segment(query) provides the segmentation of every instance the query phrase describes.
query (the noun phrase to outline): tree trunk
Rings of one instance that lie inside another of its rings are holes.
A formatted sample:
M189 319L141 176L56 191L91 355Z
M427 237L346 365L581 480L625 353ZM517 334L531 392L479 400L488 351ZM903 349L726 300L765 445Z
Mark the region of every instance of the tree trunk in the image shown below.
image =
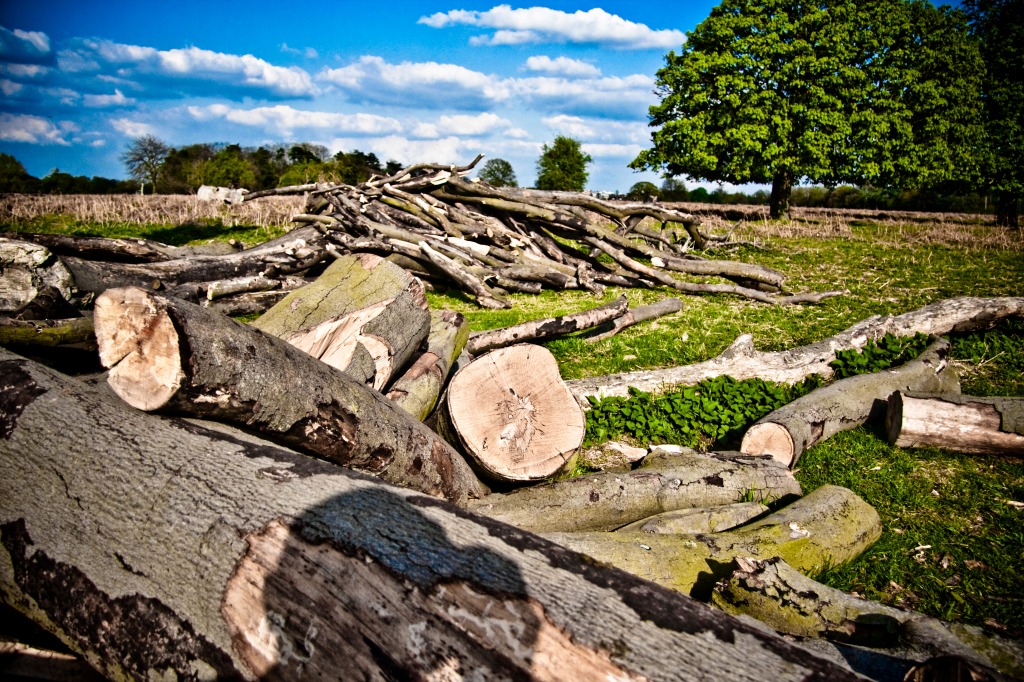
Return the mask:
M780 556L800 571L818 571L827 566L836 566L852 560L877 540L881 533L881 522L877 512L848 489L835 486L824 486L763 519L725 532L687 536L632 532L544 533L545 537L574 550L643 578L706 601L716 581L728 575L731 562L736 557L770 558Z
M501 481L533 481L550 477L562 468L582 443L585 433L585 421L582 409L561 381L557 362L551 352L540 346L520 344L492 351L477 358L453 376L444 399L441 417L442 430L451 442L468 455L486 477Z
M468 498L478 497L485 491L460 455L431 431L365 384L324 364L283 341L207 309L177 299L160 297L139 289L111 289L97 299L95 313L96 335L103 364L110 369L108 383L114 392L133 407L227 421L319 457L377 475L385 480L464 504Z
M682 309L682 301L678 298L666 298L653 304L639 306L629 309L622 315L612 320L607 324L594 330L597 333L586 336L586 342L593 343L611 337L624 329L639 323L678 312Z
M452 367L463 351L469 336L469 327L464 316L459 313L445 310L431 313L431 325L427 340L427 348L391 386L387 394L390 400L422 422L431 414L444 387Z
M395 372L403 369L429 332L430 316L422 284L405 270L378 256L362 254L338 257L315 282L292 292L253 323L254 327L282 339L329 365L380 391Z
M1005 227L1019 228L1019 202L1020 198L1018 194L1013 192L1001 192L997 192L996 203L996 224Z
M911 611L889 607L826 586L807 577L781 559L754 560L738 557L729 577L718 584L713 595L714 604L728 613L750 615L778 632L801 637L822 637L843 643L878 648L889 656L910 661L921 661L938 656L958 656L1014 677L1024 676L1024 644L985 632L979 627L945 622Z
M769 507L757 502L740 502L732 504L703 508L696 508L666 512L632 523L617 530L617 532L635 532L678 535L706 534L726 531L741 525L769 511Z
M623 315L627 311L628 301L625 296L621 296L610 303L573 314L527 322L503 328L471 333L467 348L471 354L478 355L494 349L514 344L545 339L572 333L593 327Z
M766 415L749 428L743 438L740 450L751 455L769 454L784 465L793 466L807 449L841 431L848 430L865 423L873 413L881 417L878 407L895 391L959 392L959 380L947 361L949 342L938 338L918 358L896 368L848 378L818 389Z
M794 178L792 171L778 171L773 178L770 199L769 212L770 218L776 220L790 220L790 202Z
M84 385L0 350L0 378L7 389L0 396L0 598L57 635L104 675L117 679L453 679L458 674L488 679L563 679L568 670L581 679L806 680L855 680L851 673L767 632L622 572L601 567L537 537L467 513L440 501L378 482L248 437L136 412Z
M812 375L830 378L834 372L828 364L836 359L836 351L863 347L871 340L876 340L888 333L898 336L912 336L917 333L939 336L952 332L961 332L990 327L1006 317L1024 317L1024 297L981 298L964 297L939 301L898 316L875 316L859 322L836 335L815 343L785 351L765 352L755 350L751 335L742 335L728 348L716 357L701 363L658 370L615 374L567 381L567 387L585 404L587 396L628 396L630 386L648 392L659 392L678 385L694 385L705 379L726 375L738 380L756 377L780 383L797 383Z
M890 444L905 448L933 446L955 451L974 454L1024 454L1024 398L985 398L954 394L919 394L896 392L889 397L886 418L886 430Z
M769 458L732 457L724 455L694 453L655 459L655 465L627 472L602 472L521 489L505 494L491 494L470 503L470 508L476 512L533 532L569 532L613 530L660 513L689 508L714 506L735 503L752 493L758 501L776 500L801 495L800 486L789 470Z

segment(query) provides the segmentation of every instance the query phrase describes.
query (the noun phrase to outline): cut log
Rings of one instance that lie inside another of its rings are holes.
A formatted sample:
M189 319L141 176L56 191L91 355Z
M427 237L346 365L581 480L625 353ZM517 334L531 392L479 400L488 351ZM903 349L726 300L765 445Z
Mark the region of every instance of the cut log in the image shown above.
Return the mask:
M77 294L74 281L70 272L47 248L29 242L0 238L0 315L10 316L17 315L31 306L42 296L38 309L20 317L27 319L44 319L50 317L66 317L59 314Z
M922 394L896 392L889 397L886 418L886 431L889 443L904 448L915 448L931 446L972 454L1024 454L1024 398L998 397L978 397L955 394Z
M611 337L624 329L639 323L678 312L682 309L682 301L678 298L670 297L649 305L638 306L628 310L621 316L610 321L606 327L600 327L594 330L596 333L586 336L586 342L593 343Z
M742 335L727 349L716 357L704 362L658 370L624 373L566 381L567 385L584 405L588 396L628 396L630 386L648 392L657 392L681 385L695 385L705 379L726 375L738 380L756 377L779 383L797 383L812 375L831 378L834 372L828 364L836 359L835 351L862 348L868 341L880 339L888 333L898 336L912 336L918 333L940 336L948 333L988 328L1004 318L1024 316L1024 297L985 298L966 297L940 301L898 316L871 317L828 339L786 351L762 352L755 349L750 335Z
M285 340L316 358L381 391L395 373L403 368L429 332L430 318L422 284L403 269L380 257L369 254L338 257L314 283L292 292L253 323L256 328Z
M769 507L757 502L742 502L733 504L703 508L688 509L666 512L633 523L618 529L618 532L636 532L666 534L705 534L725 531L741 525L769 511Z
M704 600L709 599L715 582L728 575L732 560L737 556L764 558L780 556L800 571L817 571L827 566L837 566L852 560L877 540L881 533L881 521L876 511L848 489L835 486L823 486L779 511L752 523L726 532L686 536L635 532L543 533L544 537L640 577Z
M71 318L51 320L17 320L0 316L0 346L12 348L51 347L82 344L95 348L93 321L91 315Z
M452 443L469 456L486 477L508 481L533 481L550 477L564 466L583 441L585 433L585 419L581 408L565 387L560 377L557 362L551 352L540 346L521 344L484 353L453 376L443 402L442 429Z
M0 351L0 464L0 598L58 636L99 671L112 679L454 679L459 675L484 679L564 680L568 670L580 679L655 680L855 680L851 673L761 629L622 572L601 567L540 538L467 513L439 500L387 485L261 441L135 411L85 385Z
M818 389L770 413L753 424L744 435L740 449L746 454L769 454L784 465L793 466L805 450L837 433L866 423L874 411L881 421L882 414L878 408L895 391L959 392L959 380L947 360L949 342L938 338L917 358L898 367L874 373L850 377Z
M628 307L628 299L623 295L612 302L577 313L557 317L531 321L503 328L472 333L467 347L471 354L478 355L494 349L520 343L552 338L591 328L624 315Z
M657 465L623 473L602 472L521 489L505 494L491 494L471 503L471 508L476 512L533 532L568 532L612 530L659 513L687 508L716 506L737 502L752 493L758 501L778 500L801 495L800 486L789 470L771 459L710 454L706 455L692 453L660 458Z
M816 582L779 558L761 560L737 558L730 576L715 587L713 603L728 613L749 615L762 621L778 632L803 637L819 637L850 644L887 649L896 648L895 656L921 661L938 656L958 656L1014 677L1024 677L1024 644L988 633L978 627L941 621L915 612L890 607L843 592Z
M424 421L432 412L447 381L450 371L463 351L469 336L469 329L465 317L459 313L445 310L431 312L431 324L427 339L427 348L393 384L388 391L386 397L420 421Z
M109 290L97 299L95 313L96 334L102 363L109 368L108 385L127 403L141 410L159 410L229 422L336 463L366 471L388 481L463 503L469 498L478 497L485 491L460 455L435 434L378 393L356 379L331 368L286 342L197 305L134 288Z

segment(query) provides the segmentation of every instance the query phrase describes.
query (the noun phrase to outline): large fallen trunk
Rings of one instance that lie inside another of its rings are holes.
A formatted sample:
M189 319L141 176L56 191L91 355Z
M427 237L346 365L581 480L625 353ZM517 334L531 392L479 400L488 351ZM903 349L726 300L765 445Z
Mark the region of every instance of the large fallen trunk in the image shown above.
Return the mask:
M852 429L867 422L872 413L882 416L878 408L894 391L959 392L959 380L947 361L949 342L938 338L919 357L898 367L874 373L850 377L813 391L764 416L749 428L742 439L741 452L754 455L769 454L785 465L792 466L807 449L841 431Z
M562 383L556 359L547 349L537 345L520 344L487 352L459 370L452 378L444 398L439 423L442 433L474 462L485 477L501 481L532 481L551 477L564 466L582 443L585 433L585 419L582 410Z
M285 340L323 362L381 390L396 371L402 370L429 332L430 316L422 284L399 266L370 253L356 256L343 256L334 261L315 282L292 292L254 322L254 327Z
M933 446L955 451L976 454L1024 454L1024 398L967 396L956 393L930 394L900 391L892 394L888 400L886 419L886 431L890 444L905 448Z
M742 335L727 349L711 360L691 365L594 377L567 381L567 386L584 405L588 396L628 396L630 386L648 392L656 392L680 385L695 385L705 379L727 375L739 380L755 377L779 383L797 383L812 375L830 378L835 374L829 364L836 359L835 351L862 348L870 341L880 339L888 333L898 336L912 336L918 333L940 336L944 334L986 328L1005 318L1024 316L1024 297L982 298L965 297L940 301L898 316L876 316L857 323L837 335L812 344L785 351L762 352L755 349L750 335Z
M411 414L420 421L424 421L432 412L443 390L450 372L464 349L469 336L469 328L465 317L459 313L445 310L431 312L431 326L427 338L427 347L410 366L390 387L387 394L388 399Z
M752 494L758 501L777 500L801 494L800 486L788 469L769 458L738 457L723 455L683 454L662 459L657 465L627 472L602 472L521 489L505 494L492 494L470 503L474 511L533 532L588 531L611 530L660 513L681 509L716 506L737 502Z
M461 503L485 491L464 460L438 436L364 383L328 366L282 340L204 308L174 298L163 297L135 288L107 290L96 302L95 323L101 361L109 368L108 383L115 393L132 406L144 410L160 410L230 422L331 461L371 473L389 481Z
M780 556L800 571L816 571L852 560L875 542L881 534L881 521L876 511L848 489L835 486L823 486L779 511L753 523L720 533L689 535L652 534L643 532L585 533L544 533L544 537L610 565L703 600L707 600L716 581L726 576L734 557L770 558Z
M807 577L781 559L754 560L738 557L731 575L716 586L712 602L728 613L749 615L765 623L778 632L803 637L823 637L834 641L877 648L899 658L922 661L939 656L958 656L1015 677L1024 677L1024 644L988 633L978 627L941 621L915 612L890 607L828 587Z
M16 315L26 319L42 319L67 316L54 314L69 306L69 302L75 300L77 290L71 273L46 247L23 241L0 238L0 315L10 316ZM25 314L34 304L37 309Z
M249 437L137 412L85 385L0 350L0 462L0 598L58 636L103 674L115 679L449 679L457 674L485 679L564 679L567 670L582 679L614 679L855 680L853 674L767 632L625 573L601 567L535 536L461 511L444 502L384 484Z

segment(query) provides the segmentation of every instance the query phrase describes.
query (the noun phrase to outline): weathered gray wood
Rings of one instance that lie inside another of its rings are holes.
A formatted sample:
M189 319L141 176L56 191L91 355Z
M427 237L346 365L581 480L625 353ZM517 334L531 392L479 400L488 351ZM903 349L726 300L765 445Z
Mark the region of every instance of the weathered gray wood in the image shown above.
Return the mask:
M760 560L740 558L735 561L731 574L717 585L713 594L713 603L728 613L749 615L762 621L778 632L803 637L823 637L834 641L877 648L899 658L921 661L938 656L958 656L1013 677L1024 677L1024 643L989 633L978 627L941 621L916 612L890 607L842 592L814 581L779 558Z
M769 511L769 507L757 502L737 502L739 503L703 508L695 508L665 512L630 524L619 529L618 532L636 532L666 534L690 534L722 532L741 525Z
M257 440L135 411L91 388L0 350L0 463L0 598L59 636L103 674L116 679L414 679L453 679L455 674L489 680L564 679L569 670L577 679L658 680L854 680L850 673L760 629L620 571L604 568L535 536L461 511L442 501L387 485Z
M1024 397L979 397L948 393L944 394L932 394L897 392L889 396L886 417L886 431L890 444L910 448L933 446L955 451L976 454L1024 454Z
M747 454L769 454L785 465L793 466L805 450L841 431L866 423L873 410L881 419L882 414L875 406L883 404L894 391L912 391L959 392L959 380L947 360L949 341L937 339L917 358L898 367L874 373L850 377L813 391L764 416L749 428L743 438L740 449Z
M459 313L444 310L431 312L431 326L427 338L427 347L412 364L391 386L386 394L387 398L422 422L428 417L436 405L452 368L464 349L469 337L469 328L465 317Z
M630 308L621 316L610 321L606 328L599 327L593 331L598 333L587 335L586 342L593 343L608 338L629 327L645 321L672 314L682 309L682 301L678 298L670 297L652 304Z
M370 254L338 257L313 283L292 292L253 323L256 328L285 340L316 358L380 390L406 365L429 331L430 318L422 284L403 269L381 257Z
M729 566L735 557L771 558L778 555L800 571L818 571L827 565L836 566L851 560L873 544L881 534L881 521L876 511L848 489L835 486L823 486L767 517L725 532L693 535L676 535L627 532L543 533L544 537L610 565L623 569L640 577L704 600L708 599L715 581L728 575Z
M715 506L737 502L752 493L758 501L776 500L801 494L800 486L789 470L771 459L695 453L662 458L656 465L628 472L602 472L521 489L510 493L488 495L470 504L474 511L533 532L543 532L612 530L659 513L680 509Z
M358 380L328 366L282 340L195 304L131 288L107 290L96 302L95 322L101 360L110 370L107 381L116 394L134 407L227 421L328 460L374 474L388 481L463 503L467 498L480 496L485 490L462 458L439 437L381 395Z
M897 316L874 316L852 326L836 335L815 343L784 351L763 352L755 349L751 335L742 335L725 351L709 361L659 370L634 372L600 376L566 382L572 392L584 403L587 396L628 396L630 386L650 393L681 385L694 385L705 379L726 375L738 380L756 377L781 383L797 383L812 375L830 378L834 372L828 364L836 359L835 351L862 348L871 340L876 340L888 333L898 336L912 336L917 333L939 336L944 334L986 328L1005 318L1024 316L1024 297L981 298L965 297L943 300Z
M28 307L42 294L49 291L55 292L56 306L74 300L77 291L71 273L47 248L33 243L0 237L0 314L9 316L18 313ZM42 317L52 317L46 313L53 305L47 302Z

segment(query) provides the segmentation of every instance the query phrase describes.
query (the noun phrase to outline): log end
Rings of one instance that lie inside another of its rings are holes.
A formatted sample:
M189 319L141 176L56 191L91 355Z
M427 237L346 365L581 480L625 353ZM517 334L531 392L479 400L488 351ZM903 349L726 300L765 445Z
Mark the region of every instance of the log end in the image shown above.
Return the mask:
M184 379L178 333L166 310L156 297L140 288L110 288L96 299L94 316L95 332L101 363L109 369L108 382L113 391L127 403L140 410L151 411L164 406L176 393Z
M770 455L777 461L786 466L791 466L795 456L795 443L789 431L781 425L771 422L766 422L752 425L743 437L740 449L742 453L750 455Z

